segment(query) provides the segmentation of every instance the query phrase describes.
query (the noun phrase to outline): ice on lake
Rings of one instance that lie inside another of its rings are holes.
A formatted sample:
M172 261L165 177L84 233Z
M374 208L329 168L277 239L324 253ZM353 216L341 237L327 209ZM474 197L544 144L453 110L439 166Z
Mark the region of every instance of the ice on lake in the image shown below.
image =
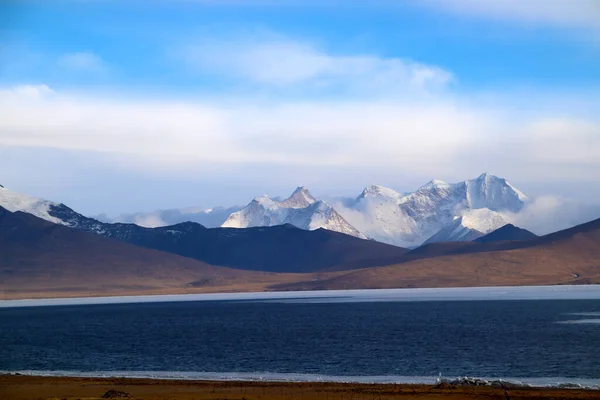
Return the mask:
M473 301L496 300L553 300L600 299L600 285L560 285L556 286L500 287L440 288L340 290L322 291L226 293L204 294L163 295L127 296L93 297L41 299L5 300L0 301L0 308L13 307L76 305L111 304L166 302L199 301L257 301L307 303L338 303L414 301Z

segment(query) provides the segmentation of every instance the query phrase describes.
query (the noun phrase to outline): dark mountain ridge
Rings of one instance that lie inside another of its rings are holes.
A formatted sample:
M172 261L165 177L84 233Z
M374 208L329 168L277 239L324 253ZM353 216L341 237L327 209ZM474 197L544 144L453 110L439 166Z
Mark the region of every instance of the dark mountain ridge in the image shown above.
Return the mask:
M538 236L531 232L525 229L517 227L512 224L507 224L489 233L474 240L474 242L479 243L486 243L506 241L524 241L534 239L538 237Z
M197 223L187 222L165 227L147 228L133 224L113 223L104 223L77 213L65 205L50 206L49 214L66 222L71 227L140 246L172 253L206 262L210 264L246 270L295 273L352 269L384 265L401 261L407 250L402 248L323 229L311 231L301 229L289 224L270 227L238 228L207 228Z

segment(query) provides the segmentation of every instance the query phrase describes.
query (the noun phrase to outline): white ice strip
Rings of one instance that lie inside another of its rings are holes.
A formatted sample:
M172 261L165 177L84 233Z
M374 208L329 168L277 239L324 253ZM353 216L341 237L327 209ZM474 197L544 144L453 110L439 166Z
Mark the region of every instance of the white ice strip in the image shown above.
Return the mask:
M600 285L556 285L558 286L498 287L441 288L339 290L321 291L228 293L206 294L127 296L66 298L44 299L0 300L0 308L10 307L77 305L108 304L166 302L197 301L281 301L329 303L338 302L379 302L402 301L470 301L493 300L564 300L585 299L600 300Z
M18 374L30 376L77 377L118 378L136 378L159 379L222 381L233 381L294 382L330 382L355 383L404 384L436 384L438 376L397 376L393 375L377 376L345 376L310 374L292 373L248 372L204 372L182 371L98 371L92 372L70 371L20 370L18 371L0 371L0 374ZM494 378L482 377L477 379L489 381L500 381L520 385L536 387L555 387L567 385L571 387L579 387L600 390L600 379L589 379L558 377ZM462 377L444 377L446 381L460 378Z
M578 320L573 320L559 321L556 323L563 324L599 324L600 326L600 319L582 319Z

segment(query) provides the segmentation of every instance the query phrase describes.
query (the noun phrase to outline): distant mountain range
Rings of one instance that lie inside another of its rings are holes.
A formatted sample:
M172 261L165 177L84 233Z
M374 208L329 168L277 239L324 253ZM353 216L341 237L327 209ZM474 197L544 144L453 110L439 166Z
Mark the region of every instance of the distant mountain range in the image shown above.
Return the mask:
M299 187L286 199L273 198L265 195L256 198L244 207L219 207L210 209L194 208L163 210L147 213L125 214L113 219L101 215L96 219L84 216L61 204L12 192L0 186L0 205L10 211L24 211L49 221L93 232L101 232L108 237L118 238L126 234L123 227L116 229L116 225L105 225L112 223L127 223L149 228L169 226L186 222L196 222L208 228L221 227L235 228L266 227L289 224L305 230L325 229L407 248L415 248L421 245L439 242L468 242L479 238L507 224L521 219L538 220L548 219L543 208L539 211L531 206L536 200L527 196L504 179L485 173L476 178L452 184L437 180L433 180L411 193L401 194L391 189L375 185L367 187L355 198L329 202L317 199L304 187ZM566 223L562 222L556 229L585 222L584 215L600 216L600 206L588 208Z
M425 243L444 241L469 241L484 235L510 222L510 217L519 212L532 200L504 179L488 174L483 174L477 178L452 184L437 180L433 180L412 193L402 194L385 187L374 185L365 188L360 195L341 204L331 204L317 199L304 187L299 187L284 201L264 195L256 198L245 207L169 210L123 215L115 219L101 218L104 222L129 222L148 227L164 226L187 221L197 222L209 227L224 227L241 228L279 225L288 223L303 229L311 230L321 228L404 247L415 247Z
M113 239L148 248L165 251L207 262L214 265L227 266L242 269L283 272L311 272L326 268L358 268L384 264L394 260L398 261L406 251L405 249L373 241L364 240L330 230L318 229L313 232L301 229L289 224L274 226L270 229L259 229L207 228L197 223L187 222L167 227L147 228L133 224L115 223L105 223L82 215L62 204L15 194L0 187L0 206L10 211L30 210L33 215L48 221ZM295 195L281 203L293 212L292 205L303 192L298 190ZM312 205L325 204L315 201Z

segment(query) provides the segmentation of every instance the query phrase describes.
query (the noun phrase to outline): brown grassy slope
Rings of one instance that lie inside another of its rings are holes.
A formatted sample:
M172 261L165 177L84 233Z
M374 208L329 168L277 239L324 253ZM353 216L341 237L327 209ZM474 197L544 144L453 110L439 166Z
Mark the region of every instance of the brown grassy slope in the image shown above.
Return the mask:
M600 219L595 221L537 239L527 247L515 249L433 257L410 261L400 264L354 271L331 277L325 280L278 285L271 288L281 290L322 289L427 287L478 286L566 284L600 283Z
M41 292L53 296L88 295L98 295L167 292L171 289L178 291L223 291L222 286L234 291L237 286L252 286L258 282L257 290L262 290L262 283L274 279L268 274L217 267L195 260L159 251L147 249L48 222L22 212L12 213L0 208L0 290L2 298L26 297L30 295L37 298Z

